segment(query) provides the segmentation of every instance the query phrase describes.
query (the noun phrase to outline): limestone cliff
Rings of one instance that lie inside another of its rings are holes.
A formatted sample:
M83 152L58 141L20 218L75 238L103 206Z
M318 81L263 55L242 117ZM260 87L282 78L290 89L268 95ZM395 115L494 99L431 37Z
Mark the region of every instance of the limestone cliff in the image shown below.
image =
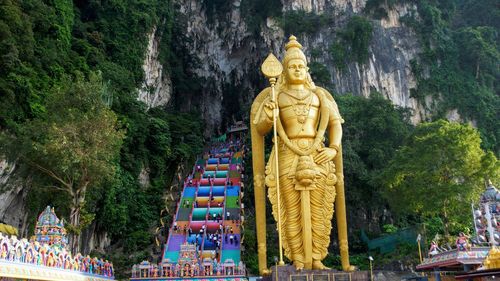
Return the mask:
M19 233L21 237L26 236L26 227L28 212L25 211L26 205L26 197L28 193L28 187L30 182L29 178L23 179L15 175L17 166L16 163L9 163L8 161L1 159L0 162L0 221L18 228Z
M240 108L246 108L258 91L265 85L259 70L262 61L270 51L281 57L284 43L289 34L285 34L275 18L269 18L261 23L259 35L253 34L250 30L241 9L243 0L233 0L222 15L216 16L203 5L203 1L189 0L176 0L179 8L178 12L184 16L187 22L184 32L189 40L178 42L190 55L196 57L199 63L192 69L200 78L211 82L203 84L201 97L196 97L200 101L208 135L221 125L223 118L232 118L223 114L229 114L225 99L236 99ZM410 97L410 91L416 84L410 68L410 61L415 58L420 50L416 36L411 30L400 23L400 18L414 8L410 5L397 5L390 10L386 19L378 20L371 20L373 27L373 39L370 43L369 50L370 54L368 63L362 64L351 62L342 72L335 66L328 54L328 46L339 35L335 32L344 26L349 17L362 12L365 4L365 0L282 0L282 12L294 10L302 10L319 14L329 14L333 19L333 24L319 27L315 34L296 34L303 45L306 55L310 57L312 49L318 50L323 54L316 60L325 65L332 79L332 90L341 94L350 92L356 95L368 96L374 90L380 92L397 105L414 109L413 121L418 122L425 113L416 101ZM235 96L225 97L224 93L228 84L237 89Z
M138 100L142 101L147 104L147 108L155 107L167 104L170 100L171 96L171 80L168 72L164 71L163 66L159 59L160 48L159 47L162 34L157 31L156 25L148 36L148 43L147 50L142 68L144 72L144 80L138 94Z
M336 10L340 12L349 10L355 13L361 12L365 5L366 0L283 0L283 10L303 10L308 12L321 13Z

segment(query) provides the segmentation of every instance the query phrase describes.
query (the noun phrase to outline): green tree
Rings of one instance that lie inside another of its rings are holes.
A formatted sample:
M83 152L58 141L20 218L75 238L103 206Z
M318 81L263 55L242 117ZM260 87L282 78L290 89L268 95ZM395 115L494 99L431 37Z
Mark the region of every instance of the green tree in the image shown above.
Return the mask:
M387 203L381 195L382 186L377 180L380 174L387 164L394 156L396 149L401 146L404 139L409 135L412 128L408 118L409 114L408 110L395 106L388 100L378 93L374 92L368 98L350 95L343 95L335 97L344 120L343 129L343 147L345 184L349 191L346 196L348 206L353 206L365 213L367 220L378 219L377 213L383 212ZM377 233L381 229L368 229ZM359 204L359 202L370 202L370 204ZM387 221L380 224L391 223ZM379 224L378 228L383 227Z
M496 174L498 169L498 162L492 153L485 153L480 146L481 139L477 130L468 125L439 120L435 122L420 124L388 165L382 176L386 189L384 193L393 210L400 214L406 215L411 214L440 217L443 221L445 236L449 238L450 226L462 225L469 220L470 203L476 200L483 189L484 179L488 174Z
M117 127L117 119L114 113L107 107L102 98L103 86L101 79L98 75L92 74L89 81L85 81L80 77L73 81L68 81L64 87L56 89L49 96L46 103L47 113L20 126L17 137L12 140L14 144L14 150L20 160L35 168L36 172L46 176L50 183L51 188L67 193L71 196L70 209L70 228L73 233L71 244L74 253L78 252L79 246L78 241L81 230L90 222L88 216L83 216L82 209L85 203L85 197L88 189L96 187L104 181L113 177L115 173L115 165L124 134Z
M468 27L458 31L455 36L455 39L459 47L460 62L462 67L466 69L470 68L469 72L474 73L475 78L478 79L482 76L481 80L485 82L488 86L493 84L493 82L500 74L500 69L499 65L500 61L500 53L496 47L498 38L497 31L492 27Z

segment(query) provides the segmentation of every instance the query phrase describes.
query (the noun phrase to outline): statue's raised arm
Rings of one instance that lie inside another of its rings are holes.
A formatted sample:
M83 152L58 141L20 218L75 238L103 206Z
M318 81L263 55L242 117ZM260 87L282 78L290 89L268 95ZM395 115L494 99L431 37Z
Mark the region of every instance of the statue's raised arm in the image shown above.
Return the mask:
M279 226L285 256L292 261L296 269L326 269L322 261L327 255L330 242L331 223L335 205L343 270L353 270L349 263L343 177L341 142L343 121L333 97L324 89L315 86L308 72L307 61L295 37L291 36L286 46L286 52L283 61L283 72L279 77L275 88L276 98L273 100L271 87L264 89L255 99L251 109L251 128L253 164L259 263L261 274L267 273L266 254L265 191L268 186L267 195L272 205L273 215ZM265 166L264 151L264 137L273 127L273 113L277 115L276 128L277 134L271 154ZM323 142L328 136L328 146Z

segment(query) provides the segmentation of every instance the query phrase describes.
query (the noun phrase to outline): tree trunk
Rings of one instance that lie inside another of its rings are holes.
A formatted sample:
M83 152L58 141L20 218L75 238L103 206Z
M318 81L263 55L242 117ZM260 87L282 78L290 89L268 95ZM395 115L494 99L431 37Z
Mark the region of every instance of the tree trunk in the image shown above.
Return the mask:
M81 207L78 203L78 197L76 194L75 196L72 203L70 215L70 223L73 227L76 230L71 234L70 243L70 248L73 255L76 255L79 251L79 242L80 234L78 230L77 230L80 220L80 211Z
M80 252L80 236L82 229L80 228L80 224L81 208L83 207L85 200L86 189L89 182L83 182L73 193L72 203L70 217L70 222L73 227L75 231L72 235L70 245L73 256Z

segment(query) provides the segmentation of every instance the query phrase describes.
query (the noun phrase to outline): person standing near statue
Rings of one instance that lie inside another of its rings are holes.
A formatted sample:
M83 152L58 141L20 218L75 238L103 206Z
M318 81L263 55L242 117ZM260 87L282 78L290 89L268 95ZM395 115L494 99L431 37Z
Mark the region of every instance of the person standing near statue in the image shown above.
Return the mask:
M272 87L264 89L256 98L251 109L251 127L253 159L259 262L259 269L263 275L268 271L266 263L265 220L265 186L268 187L268 197L272 205L273 215L278 223L278 231L285 256L291 260L296 269L326 269L322 261L327 255L330 242L331 222L335 208L338 226L340 250L343 270L350 271L355 268L349 265L341 146L342 129L341 125L343 121L333 98L329 92L322 88L315 86L308 72L306 58L296 37L291 36L286 46L282 73L275 76L266 74L265 62L263 66L263 72L270 80ZM274 128L275 132L274 145L266 166L264 166L264 136ZM272 68L281 69L275 57L270 55L273 59ZM328 146L324 145L326 135L328 139Z

